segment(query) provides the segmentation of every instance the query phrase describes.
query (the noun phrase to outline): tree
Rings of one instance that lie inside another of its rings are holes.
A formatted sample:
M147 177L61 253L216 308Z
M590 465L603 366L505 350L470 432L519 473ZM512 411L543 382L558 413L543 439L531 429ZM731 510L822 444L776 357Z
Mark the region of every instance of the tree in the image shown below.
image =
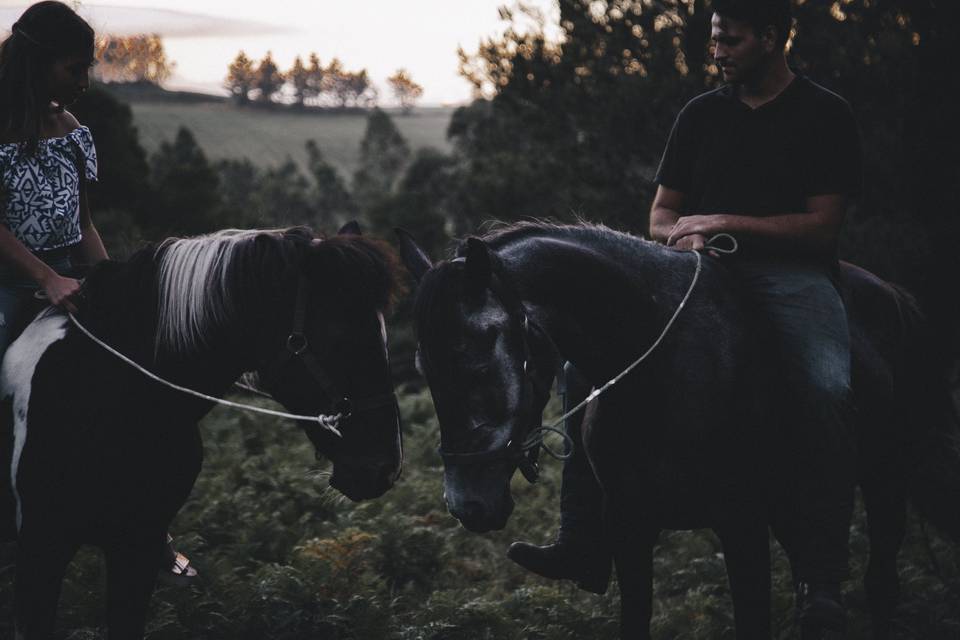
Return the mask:
M353 194L362 211L368 210L390 195L394 184L400 175L410 156L409 146L387 113L378 108L374 108L368 117L365 133L361 143L360 166L353 177Z
M249 100L249 95L255 85L255 73L253 61L241 50L228 67L228 73L225 82L225 87L230 93L238 104L246 104Z
M254 89L258 91L257 100L262 103L271 103L275 94L282 89L284 82L284 77L277 66L272 57L272 53L268 51L265 56L260 62L254 74L254 79L253 83Z
M158 203L153 218L144 223L149 237L163 237L169 235L193 235L213 231L221 226L218 214L220 210L219 179L193 135L187 128L181 126L173 143L164 141L151 158L151 176Z
M320 97L324 89L325 70L321 64L319 57L316 53L311 53L309 57L309 66L307 70L307 94L311 99L316 100Z
M423 90L422 86L413 81L411 75L403 68L396 70L395 74L387 79L395 96L405 113L409 113L418 99L422 98Z
M309 96L310 88L310 70L304 66L301 58L298 54L295 59L292 68L287 72L286 77L287 81L292 87L295 104L302 107Z
M314 181L314 198L316 213L320 227L334 227L354 217L356 213L356 205L342 178L333 166L326 161L318 145L312 140L308 140L306 144L309 171Z
M133 82L144 81L160 84L168 79L176 65L167 58L161 37L154 33L129 36L107 36L98 38L96 56L98 64L94 69L94 75L103 82Z

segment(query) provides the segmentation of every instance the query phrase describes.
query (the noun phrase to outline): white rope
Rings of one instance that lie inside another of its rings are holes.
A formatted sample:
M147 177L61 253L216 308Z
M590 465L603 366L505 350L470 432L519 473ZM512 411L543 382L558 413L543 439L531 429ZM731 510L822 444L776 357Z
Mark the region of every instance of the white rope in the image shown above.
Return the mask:
M330 431L339 437L343 437L337 426L343 414L327 415L322 414L315 416L294 414L243 404L204 394L195 390L172 383L160 377L113 348L99 339L80 323L72 313L68 313L70 319L76 327L95 343L130 366L136 369L149 378L174 390L224 406L277 417L300 421L313 422Z
M648 349L638 358L619 374L600 387L595 389L582 401L573 408L565 413L548 426L543 426L534 430L524 443L524 450L540 445L548 454L557 459L568 459L572 453L572 440L558 429L568 418L582 409L625 377L635 368L648 358L664 339L686 304L692 294L697 283L702 269L702 257L700 251L692 251L697 259L696 268L690 284L680 303L660 334ZM734 254L738 249L737 239L728 234L722 233L714 236L708 240L704 249L722 254ZM543 444L543 431L548 431L561 434L570 446L569 453L563 454L558 454ZM731 248L718 247L714 243L721 239L729 240L732 244Z

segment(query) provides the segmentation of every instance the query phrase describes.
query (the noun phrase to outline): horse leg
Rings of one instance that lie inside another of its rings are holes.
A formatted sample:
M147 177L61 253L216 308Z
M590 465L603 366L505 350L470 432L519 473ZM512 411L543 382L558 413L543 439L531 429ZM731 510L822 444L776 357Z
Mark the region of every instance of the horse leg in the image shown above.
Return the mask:
M76 552L78 545L61 540L37 535L25 529L19 537L16 557L14 623L16 640L47 640L53 635L57 607L65 571Z
M621 596L621 622L620 637L624 640L649 640L652 611L653 577L653 548L660 530L647 528L639 530L618 528L613 530L614 559Z
M771 595L769 536L767 526L763 523L728 525L716 530L722 544L734 607L736 636L739 640L754 639L769 639L771 634Z
M109 640L142 640L144 633L148 603L154 588L157 575L158 560L161 556L166 537L165 530L135 540L130 540L121 546L111 546L105 550L107 570L107 616Z
M878 640L889 638L891 627L891 617L900 597L900 588L897 570L897 555L905 535L906 517L906 501L902 483L890 478L874 477L861 482L868 522L868 533L870 545L869 561L864 580L864 586L872 618L874 637Z

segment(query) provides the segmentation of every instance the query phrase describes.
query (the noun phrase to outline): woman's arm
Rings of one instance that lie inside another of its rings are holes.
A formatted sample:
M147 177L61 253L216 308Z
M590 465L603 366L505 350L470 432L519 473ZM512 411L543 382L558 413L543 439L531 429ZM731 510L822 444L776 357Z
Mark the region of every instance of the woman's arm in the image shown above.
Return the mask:
M28 250L4 224L0 224L0 259L12 266L20 273L36 282L43 290L51 304L61 307L71 312L76 312L76 308L70 298L80 291L80 284L77 280L61 276L45 263Z

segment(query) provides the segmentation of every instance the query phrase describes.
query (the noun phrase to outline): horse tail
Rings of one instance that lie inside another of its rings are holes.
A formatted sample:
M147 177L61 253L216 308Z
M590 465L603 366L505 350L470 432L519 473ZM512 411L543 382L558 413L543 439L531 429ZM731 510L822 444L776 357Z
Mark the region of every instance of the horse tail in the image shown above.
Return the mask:
M956 541L960 542L960 442L960 416L951 394L947 375L925 316L914 298L902 288L894 287L903 327L903 345L895 375L896 385L902 389L905 405L900 409L911 431L908 449L911 453L907 473L907 488L911 502L920 514Z

